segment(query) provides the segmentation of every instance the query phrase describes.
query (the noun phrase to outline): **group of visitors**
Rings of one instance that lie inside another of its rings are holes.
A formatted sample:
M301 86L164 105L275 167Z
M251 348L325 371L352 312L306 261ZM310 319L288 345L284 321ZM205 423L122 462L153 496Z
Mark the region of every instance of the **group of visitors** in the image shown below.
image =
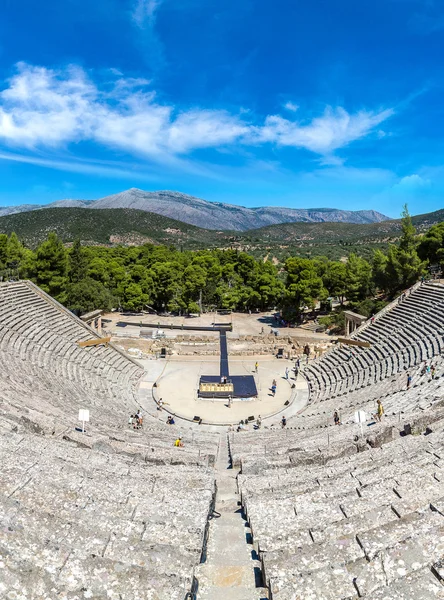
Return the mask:
M141 412L139 408L136 414L130 415L130 416L128 420L128 425L134 429L138 429L142 428L143 424L143 417Z
M436 366L431 363L429 364L425 362L422 366L421 372L421 376L427 375L431 376L432 379L434 379L436 375Z

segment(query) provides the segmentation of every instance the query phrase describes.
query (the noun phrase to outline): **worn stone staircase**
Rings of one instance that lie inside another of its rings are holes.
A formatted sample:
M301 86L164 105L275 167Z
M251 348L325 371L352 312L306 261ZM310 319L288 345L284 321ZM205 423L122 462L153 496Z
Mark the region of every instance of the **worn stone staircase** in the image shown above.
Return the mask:
M197 600L265 600L269 598L267 590L262 587L261 566L253 547L251 532L240 505L240 498L237 487L237 470L230 468L227 437L223 436L221 440L216 469L217 493L214 518L210 522L209 534L207 546L206 559L197 569L195 575L198 581Z

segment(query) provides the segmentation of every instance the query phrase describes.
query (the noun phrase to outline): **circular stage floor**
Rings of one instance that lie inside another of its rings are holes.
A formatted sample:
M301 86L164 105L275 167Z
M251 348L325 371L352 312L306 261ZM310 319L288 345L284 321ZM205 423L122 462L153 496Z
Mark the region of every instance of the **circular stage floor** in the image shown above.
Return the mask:
M197 416L201 418L203 423L223 425L235 424L252 416L261 415L262 419L280 412L285 413L287 401L291 403L291 413L304 407L307 401L307 384L301 376L295 381L290 370L289 380L285 380L285 369L293 367L291 362L268 357L258 359L259 365L258 374L254 373L255 357L230 357L230 375L254 375L259 397L246 400L233 399L230 409L227 400L202 399L197 396L198 383L201 375L219 375L219 357L174 357L166 359L163 371L157 380L153 395L157 399L162 398L165 410L188 420L192 420ZM276 394L273 398L270 388L274 378L277 382ZM294 382L297 386L292 389Z

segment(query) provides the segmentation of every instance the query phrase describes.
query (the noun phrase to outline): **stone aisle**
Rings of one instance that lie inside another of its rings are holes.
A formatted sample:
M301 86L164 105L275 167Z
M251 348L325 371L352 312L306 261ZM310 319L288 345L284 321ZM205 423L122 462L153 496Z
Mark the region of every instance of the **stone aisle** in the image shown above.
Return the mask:
M238 471L229 468L229 458L227 436L221 436L218 459L216 465L216 472L217 491L215 511L222 516L215 516L210 522L206 561L197 568L196 575L198 582L197 600L268 600L268 591L261 587L262 583L260 564L256 558L251 540L251 532L241 510L236 478Z

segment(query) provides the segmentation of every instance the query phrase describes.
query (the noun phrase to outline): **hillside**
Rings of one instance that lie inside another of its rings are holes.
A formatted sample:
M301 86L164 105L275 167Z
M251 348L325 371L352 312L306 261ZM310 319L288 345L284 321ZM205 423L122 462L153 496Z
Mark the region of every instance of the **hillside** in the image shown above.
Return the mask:
M136 245L147 243L184 246L188 248L213 247L220 243L224 244L227 236L222 233L201 229L179 221L143 211L131 209L105 209L98 211L86 211L82 208L49 208L0 217L0 233L10 233L15 231L21 240L29 246L34 247L48 236L49 232L54 231L66 244L80 238L84 244L113 244Z
M133 187L129 190L94 201L84 200L61 200L45 206L39 205L26 205L0 208L0 216L55 207L68 208L74 207L92 209L111 209L122 208L146 211L175 219L179 214L182 222L209 229L245 231L270 225L291 222L321 222L366 223L379 222L388 218L374 210L350 211L326 208L305 209L280 207L268 207L248 208L232 204L212 202L177 192L166 191L147 192Z
M315 241L317 243L336 243L340 241L366 244L367 243L389 241L397 238L401 230L401 219L393 219L376 223L362 224L338 223L287 223L250 230L242 235L242 239L246 241L259 242L263 244L278 244ZM420 234L434 224L444 221L444 209L412 217L412 221Z
M135 209L104 209L93 211L75 208L49 208L0 217L0 233L10 233L14 231L29 247L34 247L45 238L50 231L55 231L66 244L79 237L83 243L111 245L117 244L130 245L148 243L172 245L186 249L229 247L245 250L258 257L269 256L282 260L294 253L306 256L324 255L337 259L353 251L369 258L375 247L383 248L398 238L401 230L400 219L368 224L330 223L288 223L270 226L244 232L234 231L217 231L200 228L169 218ZM424 233L432 224L444 221L444 209L435 212L416 216L412 219L419 233Z

